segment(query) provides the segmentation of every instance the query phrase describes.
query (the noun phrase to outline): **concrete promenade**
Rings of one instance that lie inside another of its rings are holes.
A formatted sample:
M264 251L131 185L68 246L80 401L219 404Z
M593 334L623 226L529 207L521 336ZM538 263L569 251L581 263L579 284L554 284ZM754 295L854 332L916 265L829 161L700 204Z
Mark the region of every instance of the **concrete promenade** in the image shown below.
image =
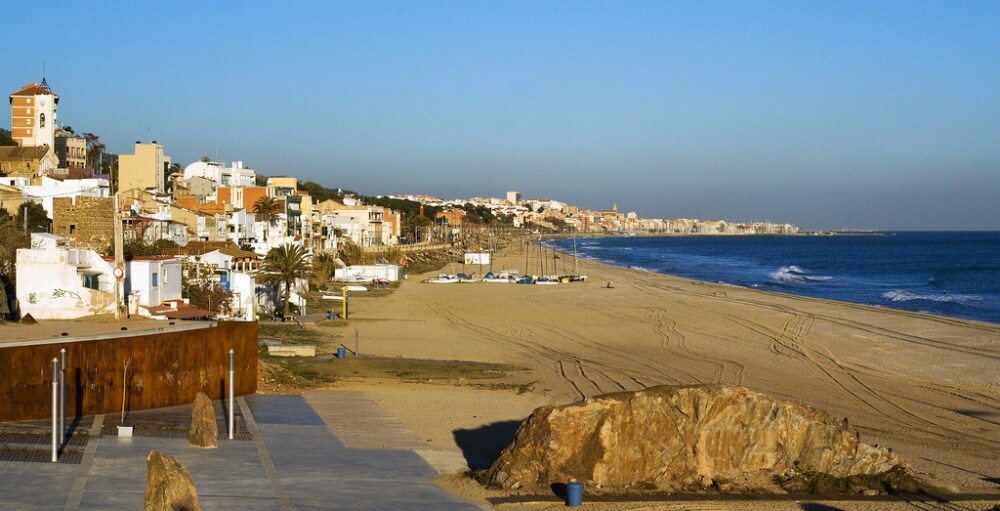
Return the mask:
M378 440L365 443L354 439L346 446L337 435L350 430L350 417L337 411L368 406L363 395L340 396L336 393L314 393L303 395L256 395L237 399L251 441L220 439L218 449L202 449L190 446L185 438L136 437L129 439L98 435L105 418L97 415L80 464L0 461L0 510L78 510L143 509L147 455L153 448L177 457L189 470L197 486L200 504L204 510L290 511L321 510L479 510L479 506L444 492L430 483L438 473L415 451L411 434L386 420L384 431L370 420L359 426ZM220 436L224 436L225 427L220 423Z

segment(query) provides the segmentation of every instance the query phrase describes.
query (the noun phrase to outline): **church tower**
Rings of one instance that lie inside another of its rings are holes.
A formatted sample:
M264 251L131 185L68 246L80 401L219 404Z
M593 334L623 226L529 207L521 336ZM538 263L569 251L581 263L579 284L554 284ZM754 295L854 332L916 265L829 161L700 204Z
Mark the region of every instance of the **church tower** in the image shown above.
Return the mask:
M56 113L59 96L51 91L44 77L41 83L32 83L25 86L10 95L12 139L20 146L42 146L47 145L50 149L54 148L55 131L57 118Z

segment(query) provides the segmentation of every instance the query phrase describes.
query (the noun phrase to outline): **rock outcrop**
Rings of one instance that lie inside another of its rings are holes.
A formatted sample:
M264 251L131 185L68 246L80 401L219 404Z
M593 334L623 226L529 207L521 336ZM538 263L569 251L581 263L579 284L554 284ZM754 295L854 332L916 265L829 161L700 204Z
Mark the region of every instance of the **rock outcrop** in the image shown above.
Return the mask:
M190 474L186 468L172 456L153 449L147 457L147 483L144 504L144 511L200 511L196 488Z
M191 444L196 446L212 448L217 447L218 439L218 429L215 411L211 400L204 392L199 392L196 396L193 404L192 413L192 419L188 437Z
M902 464L901 459L888 449L861 443L857 432L844 421L835 421L829 414L801 404L778 400L742 387L719 385L699 386L659 386L640 391L597 396L575 404L537 408L520 427L512 444L506 448L487 473L489 482L505 488L538 488L575 478L593 488L608 491L652 490L675 491L710 485L735 491L774 489L773 478L807 472L825 473L835 477L884 473Z

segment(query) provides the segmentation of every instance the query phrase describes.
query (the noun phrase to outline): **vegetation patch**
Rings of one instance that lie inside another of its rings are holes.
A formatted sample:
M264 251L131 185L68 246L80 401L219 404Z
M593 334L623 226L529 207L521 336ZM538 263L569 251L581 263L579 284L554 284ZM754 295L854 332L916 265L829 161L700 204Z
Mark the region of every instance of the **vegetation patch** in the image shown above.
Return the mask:
M344 359L328 358L286 358L270 357L262 354L262 359L273 369L275 374L283 373L282 383L302 387L310 387L341 380L374 379L458 384L463 385L474 385L506 377L511 373L527 370L511 365L463 361L433 360L383 357L349 357ZM510 384L507 388L519 391L527 391L535 382L524 384Z
M818 495L841 495L862 493L868 490L876 491L880 494L898 495L902 494L921 495L939 495L948 493L946 490L927 484L902 467L896 467L891 470L880 474L868 474L845 477L835 477L826 473L807 472L786 477L777 477L774 482L787 492Z
M259 339L264 340L279 340L291 345L304 344L311 344L316 346L318 351L332 352L338 345L343 336L329 327L333 326L333 322L324 322L323 326L310 324L300 325L294 322L285 322L283 323L259 323Z

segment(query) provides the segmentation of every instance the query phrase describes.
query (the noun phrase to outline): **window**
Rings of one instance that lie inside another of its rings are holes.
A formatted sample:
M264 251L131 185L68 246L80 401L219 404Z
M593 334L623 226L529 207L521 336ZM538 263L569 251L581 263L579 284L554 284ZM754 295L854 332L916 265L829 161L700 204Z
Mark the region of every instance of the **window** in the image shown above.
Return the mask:
M159 273L155 272L154 271L151 275L151 287L153 288L158 288Z
M69 234L75 234L75 230L76 228L75 224L70 224L69 227Z
M45 128L45 115L43 112L39 117L39 127Z
M99 290L99 281L97 275L85 274L81 275L82 279L82 283L83 287L88 289Z

